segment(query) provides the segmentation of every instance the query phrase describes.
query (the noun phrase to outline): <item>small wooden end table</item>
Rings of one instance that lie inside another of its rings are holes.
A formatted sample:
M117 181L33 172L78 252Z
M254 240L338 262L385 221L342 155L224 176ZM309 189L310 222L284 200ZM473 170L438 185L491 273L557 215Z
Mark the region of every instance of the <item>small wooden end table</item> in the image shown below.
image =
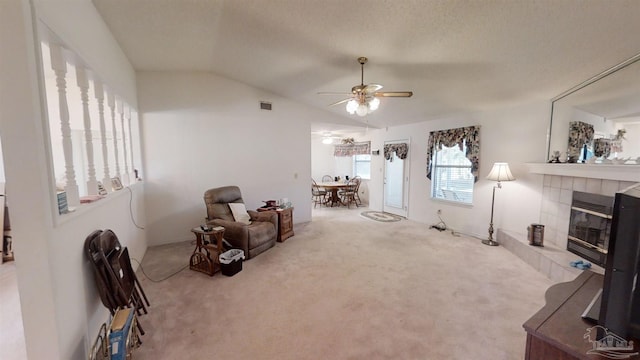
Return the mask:
M225 231L224 227L219 226L211 228L209 231L205 231L201 228L197 227L190 230L196 235L196 246L190 260L190 269L204 273L213 276L215 272L220 269L219 262L219 255L224 251L222 243L224 231ZM215 257L211 258L212 252Z
M294 236L293 225L293 207L288 208L275 210L278 213L279 221L278 237L277 241L283 242L290 237Z
M293 207L283 209L276 207L269 207L267 208L261 208L255 209L259 212L270 211L274 211L277 213L278 217L277 242L283 242L290 237L294 236L293 227Z

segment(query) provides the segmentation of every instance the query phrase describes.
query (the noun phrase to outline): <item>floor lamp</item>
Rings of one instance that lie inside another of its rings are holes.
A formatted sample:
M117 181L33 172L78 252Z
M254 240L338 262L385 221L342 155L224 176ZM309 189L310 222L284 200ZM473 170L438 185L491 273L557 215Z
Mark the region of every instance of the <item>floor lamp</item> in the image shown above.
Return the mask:
M491 246L497 246L500 244L493 240L493 217L494 211L495 193L496 187L501 189L501 181L510 181L515 180L509 168L508 163L498 162L494 164L492 169L486 178L489 180L497 181L497 184L493 188L492 200L491 213L491 218L489 227L488 232L488 239L482 241L483 244Z

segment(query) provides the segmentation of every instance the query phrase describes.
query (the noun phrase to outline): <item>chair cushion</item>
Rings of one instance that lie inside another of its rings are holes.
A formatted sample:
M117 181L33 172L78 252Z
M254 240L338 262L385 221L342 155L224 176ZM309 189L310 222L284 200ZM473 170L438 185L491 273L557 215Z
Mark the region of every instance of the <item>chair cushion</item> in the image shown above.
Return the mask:
M229 206L233 215L235 221L238 222L248 225L251 224L250 217L247 211L244 203L228 203Z

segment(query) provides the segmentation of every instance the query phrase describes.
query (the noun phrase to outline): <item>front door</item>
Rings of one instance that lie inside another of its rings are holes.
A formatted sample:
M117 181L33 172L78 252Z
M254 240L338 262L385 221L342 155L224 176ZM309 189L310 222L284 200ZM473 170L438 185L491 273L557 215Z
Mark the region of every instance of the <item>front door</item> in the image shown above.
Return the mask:
M389 213L405 217L407 217L408 209L408 184L409 178L405 163L408 159L400 159L395 152L389 160L385 159L384 176L384 180L383 211ZM390 144L403 142L409 144L409 140L403 140L399 141L393 141L385 142L385 145Z

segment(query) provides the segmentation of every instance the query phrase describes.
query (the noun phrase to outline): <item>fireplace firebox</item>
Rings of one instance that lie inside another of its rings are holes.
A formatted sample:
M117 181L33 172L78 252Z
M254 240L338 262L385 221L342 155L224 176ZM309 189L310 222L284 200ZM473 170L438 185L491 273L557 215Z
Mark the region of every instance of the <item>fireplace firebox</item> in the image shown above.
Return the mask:
M613 197L596 194L574 191L572 202L568 237L567 250L584 258L600 266L604 267L608 248L614 199Z

